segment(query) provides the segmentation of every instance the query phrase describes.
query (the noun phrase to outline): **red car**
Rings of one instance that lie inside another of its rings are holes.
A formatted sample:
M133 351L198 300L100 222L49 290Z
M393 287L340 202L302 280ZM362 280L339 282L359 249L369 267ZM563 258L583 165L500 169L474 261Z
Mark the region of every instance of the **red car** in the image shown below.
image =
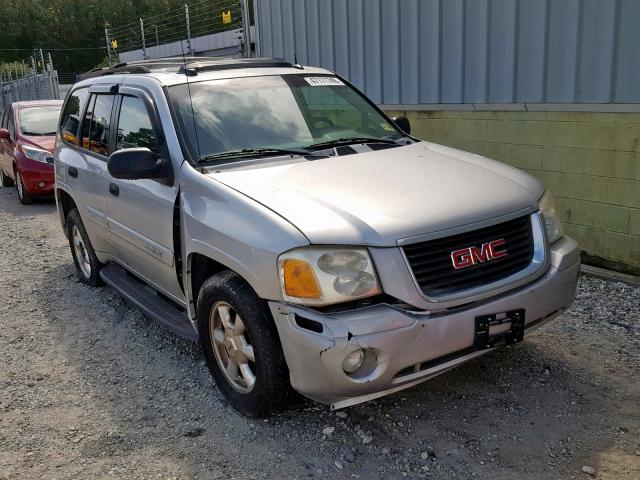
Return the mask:
M53 193L54 181L53 154L55 143L55 138L60 112L63 102L59 100L42 100L36 101L15 102L4 109L0 122L0 181L5 188L15 184L21 203L26 204L31 203L34 198L52 197Z

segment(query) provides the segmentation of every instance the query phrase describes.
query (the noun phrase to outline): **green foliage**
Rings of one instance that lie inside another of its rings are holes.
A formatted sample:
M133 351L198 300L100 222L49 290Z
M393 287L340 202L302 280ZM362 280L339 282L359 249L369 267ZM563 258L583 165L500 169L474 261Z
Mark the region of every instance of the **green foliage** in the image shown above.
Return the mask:
M10 76L12 78L21 77L32 71L30 65L26 65L21 62L13 62L6 62L0 63L0 75L5 78Z

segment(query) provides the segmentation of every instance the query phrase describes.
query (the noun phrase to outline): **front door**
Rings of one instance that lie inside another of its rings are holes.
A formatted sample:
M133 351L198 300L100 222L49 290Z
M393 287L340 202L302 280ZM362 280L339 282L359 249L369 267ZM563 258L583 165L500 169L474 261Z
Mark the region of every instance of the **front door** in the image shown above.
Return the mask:
M107 198L107 212L109 228L118 259L134 272L178 302L184 302L184 297L178 281L174 256L174 207L178 193L178 185L149 179L137 180L120 180L110 177ZM152 103L143 92L130 87L120 90L128 93L119 96L119 107L116 113L117 127L115 150L138 147L146 147L159 156L166 158L169 154L160 134L159 125Z
M61 131L63 140L73 148L63 149L59 163L63 170L57 172L57 179L65 183L74 195L83 223L95 250L100 253L112 254L112 248L110 244L106 218L106 202L107 162L111 133L111 119L116 97L108 91L110 86L91 89L91 93L86 89L78 89L72 95L63 113ZM87 97L89 97L80 128L78 133L78 117Z
M0 166L3 170L4 174L10 178L14 178L13 163L14 156L15 128L13 109L12 105L8 105L3 113L2 122L2 128L6 128L9 132L10 139L0 139Z
M6 163L5 158L5 148L8 143L7 139L0 139L0 168L2 168L3 172L9 172L5 164ZM4 110L0 120L0 128L7 129L7 121L8 113L11 107L7 106Z

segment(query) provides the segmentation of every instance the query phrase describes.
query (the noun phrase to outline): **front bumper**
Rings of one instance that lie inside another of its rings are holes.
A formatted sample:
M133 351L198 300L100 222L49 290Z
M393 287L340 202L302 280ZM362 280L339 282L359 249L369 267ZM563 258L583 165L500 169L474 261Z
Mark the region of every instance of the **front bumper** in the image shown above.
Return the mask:
M325 313L277 302L269 303L279 334L290 373L292 386L302 394L320 402L339 408L373 399L417 384L494 349L474 350L475 316L525 309L525 334L557 316L571 304L575 295L580 264L579 250L576 242L566 236L552 245L549 252L551 265L545 274L531 283L464 309L434 313L408 311L384 304L338 313ZM342 363L346 355L359 348L364 348L374 352L377 363L366 375L358 377L349 376L342 370Z
M29 194L39 197L47 197L53 194L55 182L53 165L23 158L19 165L21 177L23 178L25 188Z

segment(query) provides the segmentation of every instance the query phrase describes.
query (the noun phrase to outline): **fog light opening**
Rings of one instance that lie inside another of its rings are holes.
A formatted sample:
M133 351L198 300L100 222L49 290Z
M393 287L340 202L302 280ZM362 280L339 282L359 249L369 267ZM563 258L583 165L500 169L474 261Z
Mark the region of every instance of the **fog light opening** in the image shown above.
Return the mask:
M365 353L363 349L356 349L347 355L343 361L342 367L345 373L350 374L354 373L361 367L364 362L365 358Z

